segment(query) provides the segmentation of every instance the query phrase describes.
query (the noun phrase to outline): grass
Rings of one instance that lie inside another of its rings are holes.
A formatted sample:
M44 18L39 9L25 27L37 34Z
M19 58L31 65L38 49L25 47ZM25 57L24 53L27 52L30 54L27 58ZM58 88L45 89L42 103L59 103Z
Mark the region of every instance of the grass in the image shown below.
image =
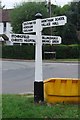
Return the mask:
M3 106L2 104L3 109L2 114L2 118L46 118L48 120L48 118L75 118L75 119L79 117L79 113L78 115L79 110L79 106L76 104L59 103L52 105L46 103L41 105L42 104L34 104L34 100L33 96L21 95L3 95L2 100L2 102Z
M2 95L0 95L0 120L2 117Z
M80 59L55 59L58 61L79 61Z
M47 60L48 59L42 61L48 61L51 62L49 61L56 62L79 62L80 60L80 59L49 59Z

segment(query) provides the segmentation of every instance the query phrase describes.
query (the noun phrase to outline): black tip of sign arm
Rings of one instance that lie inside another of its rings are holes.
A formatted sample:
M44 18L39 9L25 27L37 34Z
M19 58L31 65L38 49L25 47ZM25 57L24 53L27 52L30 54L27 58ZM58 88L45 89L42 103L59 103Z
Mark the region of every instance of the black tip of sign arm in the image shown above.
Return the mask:
M36 19L42 19L42 14L40 13L38 13L35 15Z

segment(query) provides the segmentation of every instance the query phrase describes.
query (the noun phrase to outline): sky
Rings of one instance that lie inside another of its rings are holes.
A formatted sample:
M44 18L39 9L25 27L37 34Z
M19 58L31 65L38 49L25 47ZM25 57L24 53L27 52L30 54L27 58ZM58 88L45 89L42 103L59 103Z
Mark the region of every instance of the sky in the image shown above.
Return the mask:
M34 1L32 0L0 0L3 6L4 4L5 6L5 8L12 8L17 4L21 4L19 3L26 1L24 2L30 1ZM68 3L69 2L73 1L71 0L51 0L51 3L54 4L61 6L62 6ZM38 1L45 1L43 0L35 0ZM47 0L47 1L48 1L49 0Z

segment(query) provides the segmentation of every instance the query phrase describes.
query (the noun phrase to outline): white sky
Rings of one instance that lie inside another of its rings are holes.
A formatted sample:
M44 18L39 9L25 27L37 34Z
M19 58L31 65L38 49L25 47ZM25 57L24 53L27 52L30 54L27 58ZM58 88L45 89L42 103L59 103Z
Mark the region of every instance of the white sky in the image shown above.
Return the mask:
M18 4L24 1L26 2L29 1L35 1L33 0L0 0L2 2L2 6L3 5L7 6L4 8L10 8L14 7L14 5ZM60 6L64 6L63 5L68 3L69 2L74 1L72 0L51 0L51 3L56 4ZM38 1L45 1L43 0L35 0ZM49 0L47 0L47 1L48 1Z

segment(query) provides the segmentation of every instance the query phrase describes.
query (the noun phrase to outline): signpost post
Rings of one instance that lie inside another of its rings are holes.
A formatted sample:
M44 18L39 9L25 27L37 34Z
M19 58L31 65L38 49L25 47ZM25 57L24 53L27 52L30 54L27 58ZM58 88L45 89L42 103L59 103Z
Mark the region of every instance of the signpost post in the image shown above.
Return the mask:
M34 89L34 102L37 103L45 101L44 100L44 95L43 82L42 67L42 35L41 34L42 30L41 21L42 15L39 13L38 13L35 15L36 19L36 45L35 60L35 74Z
M38 13L35 15L36 19L36 20L24 22L22 25L23 27L23 33L31 33L35 32L37 34L35 35L30 35L26 34L20 35L12 35L12 40L15 44L16 42L27 43L34 43L32 42L36 43L35 59L35 74L34 89L34 102L36 103L43 102L44 100L44 87L43 82L42 67L42 44L60 44L61 42L61 37L57 36L45 36L41 34L43 28L55 26L60 26L65 25L66 22L67 24L67 20L66 16L60 16L54 17L43 19L42 20L42 15L39 13Z

